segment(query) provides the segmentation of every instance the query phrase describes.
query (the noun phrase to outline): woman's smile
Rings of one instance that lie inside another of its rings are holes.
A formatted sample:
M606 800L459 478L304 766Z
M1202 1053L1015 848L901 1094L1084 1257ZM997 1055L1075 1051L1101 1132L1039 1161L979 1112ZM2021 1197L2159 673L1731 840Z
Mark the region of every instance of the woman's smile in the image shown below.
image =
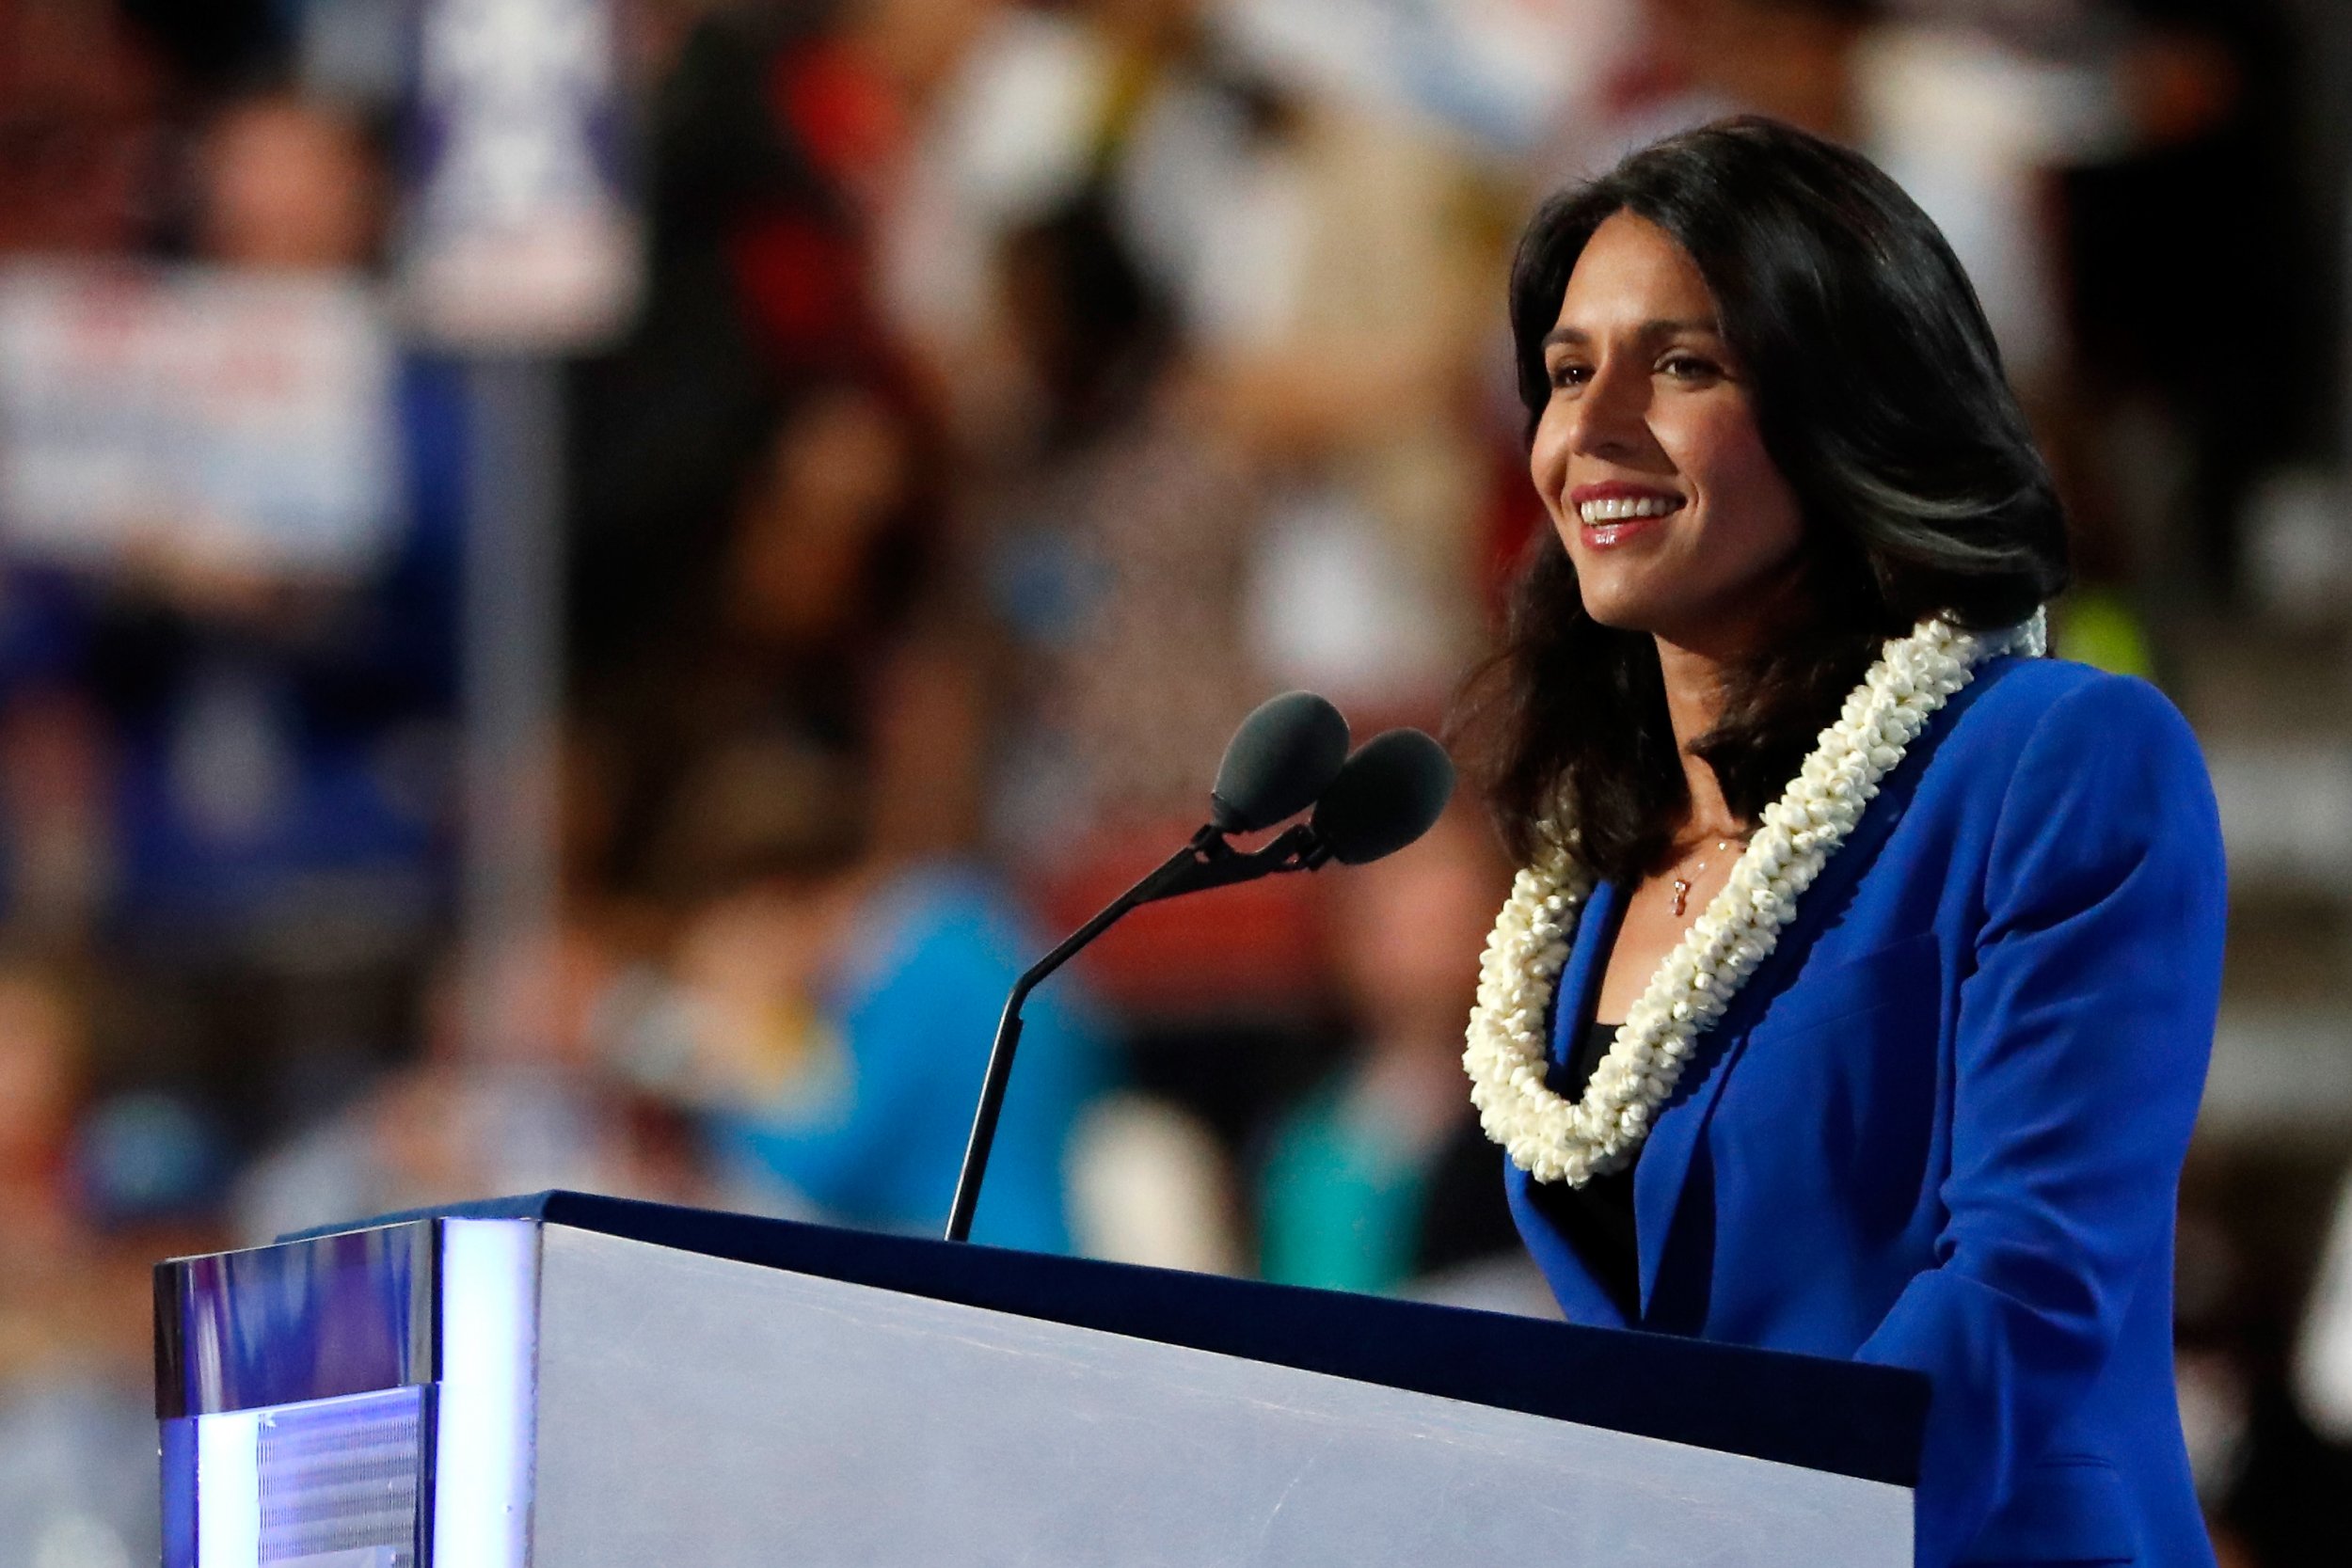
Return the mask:
M1651 486L1614 482L1578 485L1568 493L1568 507L1580 520L1584 545L1593 549L1607 549L1661 532L1668 517L1687 504L1681 495Z

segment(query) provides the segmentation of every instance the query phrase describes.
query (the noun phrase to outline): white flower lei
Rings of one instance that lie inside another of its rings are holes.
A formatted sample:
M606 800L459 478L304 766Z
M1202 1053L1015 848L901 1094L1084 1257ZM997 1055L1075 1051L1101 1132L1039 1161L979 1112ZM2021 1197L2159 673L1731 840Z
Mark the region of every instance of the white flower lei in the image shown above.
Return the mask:
M1851 832L1878 787L1931 718L1987 657L2012 651L2038 657L2046 647L2045 615L2038 609L2027 623L1982 637L1958 630L1940 619L1924 620L1905 638L1891 640L1780 800L1769 807L1724 886L1651 976L1578 1101L1570 1102L1546 1086L1546 1013L1592 878L1573 858L1573 833L1547 821L1539 827L1549 847L1518 876L1486 948L1463 1059L1486 1134L1536 1180L1575 1185L1629 1164L1692 1053L1697 1037L1719 1019L1737 991L1774 945L1799 897Z

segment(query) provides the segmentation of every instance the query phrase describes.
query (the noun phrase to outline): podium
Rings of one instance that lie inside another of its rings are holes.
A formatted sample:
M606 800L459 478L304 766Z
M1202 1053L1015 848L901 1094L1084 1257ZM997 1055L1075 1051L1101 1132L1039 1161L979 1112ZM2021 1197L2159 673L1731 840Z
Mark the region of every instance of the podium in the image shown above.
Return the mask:
M453 1208L158 1265L156 1341L167 1568L740 1568L770 1565L1549 1564L1878 1568L1907 1564L1926 1384L1910 1372L1670 1338L558 1192Z

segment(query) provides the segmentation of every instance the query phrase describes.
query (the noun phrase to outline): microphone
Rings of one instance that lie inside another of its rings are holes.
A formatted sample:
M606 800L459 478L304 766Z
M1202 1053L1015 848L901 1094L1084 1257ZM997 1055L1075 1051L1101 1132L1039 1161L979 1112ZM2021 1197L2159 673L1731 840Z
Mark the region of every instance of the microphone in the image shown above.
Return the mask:
M1418 840L1438 821L1450 799L1456 775L1449 756L1434 738L1416 729L1393 729L1377 736L1349 758L1315 805L1310 827L1330 857L1351 866L1380 859Z
M1228 745L1211 793L1211 820L1181 849L1061 942L1017 979L1000 1018L945 1234L949 1242L966 1241L1022 1028L1021 1008L1034 988L1132 910L1146 903L1280 873L1316 869L1332 860L1359 865L1401 849L1426 832L1441 814L1454 784L1454 768L1438 742L1416 729L1386 731L1349 756L1347 725L1334 705L1313 692L1295 691L1273 698L1248 715ZM1256 851L1235 851L1224 834L1269 828L1312 805L1311 821L1295 825Z
M1335 781L1348 758L1350 730L1337 708L1322 696L1302 690L1283 693L1260 705L1244 720L1228 745L1212 789L1212 825L1222 832L1247 832L1271 826L1312 805Z

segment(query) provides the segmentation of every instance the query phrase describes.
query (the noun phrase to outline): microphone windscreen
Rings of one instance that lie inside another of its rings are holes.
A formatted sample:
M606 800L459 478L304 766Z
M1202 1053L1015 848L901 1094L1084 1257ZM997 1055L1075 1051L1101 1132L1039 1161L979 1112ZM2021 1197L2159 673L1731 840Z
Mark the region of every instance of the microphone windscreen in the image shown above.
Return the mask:
M1271 826L1314 803L1339 774L1347 758L1349 732L1343 715L1326 699L1309 691L1292 691L1268 700L1247 716L1228 745L1212 790L1213 825L1227 832L1250 832Z
M1401 849L1424 834L1443 812L1454 787L1454 768L1443 748L1431 736L1415 729L1396 729L1379 734L1350 756L1317 805L1311 825L1339 862L1359 865Z

